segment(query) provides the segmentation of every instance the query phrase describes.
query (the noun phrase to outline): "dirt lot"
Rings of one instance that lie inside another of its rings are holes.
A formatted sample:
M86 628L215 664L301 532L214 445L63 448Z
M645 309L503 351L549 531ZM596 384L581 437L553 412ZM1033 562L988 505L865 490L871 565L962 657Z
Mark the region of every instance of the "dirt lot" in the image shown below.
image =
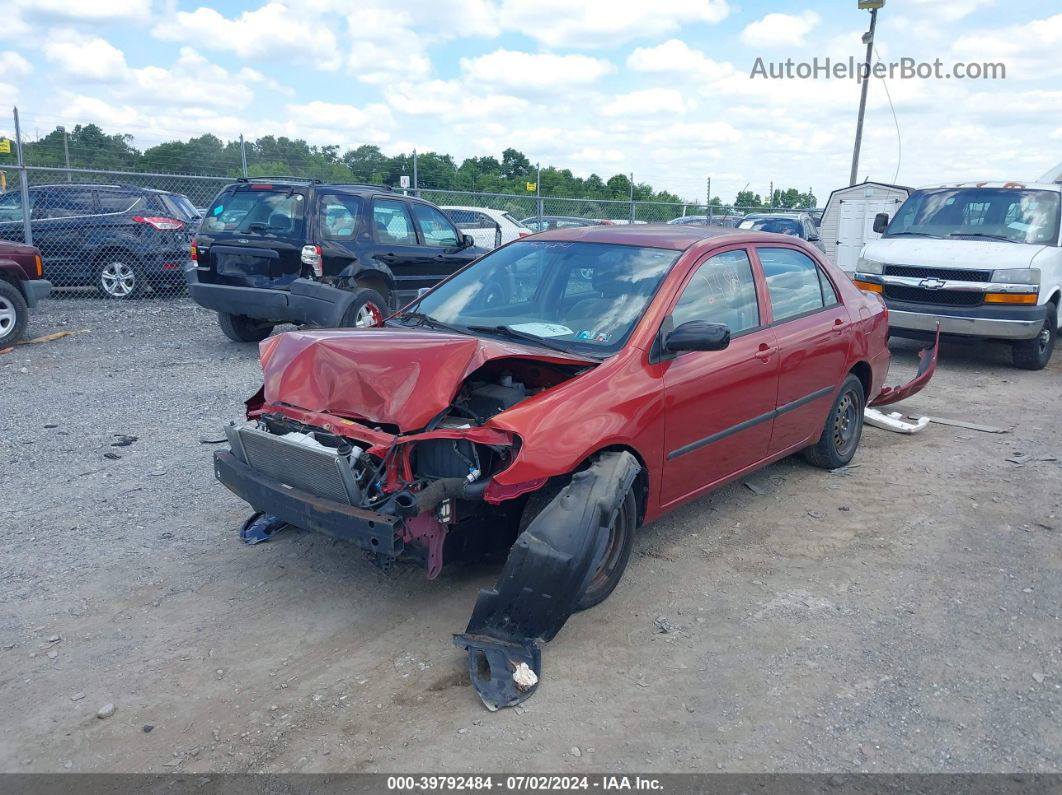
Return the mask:
M912 438L868 428L855 468L840 476L789 460L643 529L624 582L605 604L573 618L544 652L544 684L524 708L488 714L466 681L464 656L451 645L450 634L463 629L478 588L493 583L497 568L456 566L431 583L414 567L381 574L356 550L310 534L286 532L267 545L245 546L235 534L247 508L212 479L209 438L259 385L256 349L224 340L211 315L182 300L115 305L89 300L48 301L32 320L30 334L89 329L82 334L0 355L0 770L7 771L977 771L1062 770L1062 465L1054 461L1010 464L1014 452L1062 456L1059 404L1062 357L1041 374L1013 370L1003 349L946 347L936 381L905 410L1014 428L1000 436L937 425ZM915 365L914 345L898 344L892 380L908 377ZM107 702L116 706L112 718L96 718ZM116 433L138 438L121 448Z

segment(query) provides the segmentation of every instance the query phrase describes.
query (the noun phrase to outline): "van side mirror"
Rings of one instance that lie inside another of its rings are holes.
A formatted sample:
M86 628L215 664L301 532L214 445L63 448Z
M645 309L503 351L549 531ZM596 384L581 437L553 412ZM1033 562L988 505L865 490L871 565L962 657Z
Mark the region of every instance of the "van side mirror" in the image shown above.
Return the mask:
M731 335L729 327L723 324L709 323L705 321L687 321L666 335L663 346L665 351L669 353L677 353L687 351L714 351L726 349L730 345Z
M873 232L880 234L884 233L888 226L890 221L890 216L886 213L877 213L874 219L873 226Z

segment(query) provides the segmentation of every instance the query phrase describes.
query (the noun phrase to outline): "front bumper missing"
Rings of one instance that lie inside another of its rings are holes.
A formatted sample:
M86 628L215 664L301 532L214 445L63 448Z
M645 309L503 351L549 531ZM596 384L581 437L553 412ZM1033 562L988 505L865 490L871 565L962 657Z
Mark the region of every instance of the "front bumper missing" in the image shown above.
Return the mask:
M261 474L239 460L230 450L219 450L214 453L215 477L231 491L253 507L255 511L269 515L297 527L322 533L351 543L365 550L387 558L395 558L402 552L403 543L396 533L402 520L398 517L373 512L319 497L308 492L294 488Z
M541 675L541 653L539 644L555 637L575 609L608 545L609 530L640 468L636 459L627 452L601 454L588 468L574 474L569 482L516 539L495 588L480 591L465 633L453 636L455 645L467 651L470 679L488 710L520 704L536 691Z

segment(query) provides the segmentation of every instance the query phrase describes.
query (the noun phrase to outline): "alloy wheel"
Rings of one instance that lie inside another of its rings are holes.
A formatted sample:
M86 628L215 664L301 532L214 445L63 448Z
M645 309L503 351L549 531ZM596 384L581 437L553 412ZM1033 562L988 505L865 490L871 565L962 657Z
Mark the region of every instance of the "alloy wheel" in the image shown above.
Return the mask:
M5 337L11 330L15 324L17 319L16 312L14 306L8 301L4 297L0 296L0 338Z
M113 298L126 298L133 292L136 286L136 275L133 269L125 263L118 261L105 264L100 272L100 282L105 293Z
M373 302L368 302L358 309L355 317L354 328L360 328L373 327L379 325L382 320L382 312Z

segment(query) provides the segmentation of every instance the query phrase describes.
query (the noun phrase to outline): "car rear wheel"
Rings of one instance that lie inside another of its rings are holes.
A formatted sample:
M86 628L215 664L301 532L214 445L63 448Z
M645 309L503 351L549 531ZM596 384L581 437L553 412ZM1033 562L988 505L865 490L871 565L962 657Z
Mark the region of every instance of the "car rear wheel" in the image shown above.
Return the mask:
M120 300L133 299L142 293L146 285L144 275L140 265L129 257L121 256L108 256L99 266L96 273L95 286L101 295L107 298Z
M343 328L366 328L380 325L387 314L387 300L375 290L368 288L359 288L353 291L354 299L346 311L339 325Z
M803 451L804 456L809 463L822 468L834 469L849 464L854 456L860 441L864 418L865 398L861 381L854 375L848 374L831 409L820 437L817 443Z
M18 341L24 333L28 320L28 307L18 288L6 281L0 279L0 349L8 347Z
M261 342L273 332L274 324L245 316L218 312L218 323L224 334L230 339L237 342Z
M1050 302L1047 306L1047 314L1043 327L1037 337L1014 343L1012 350L1012 359L1014 366L1022 369L1033 370L1041 370L1047 365L1051 358L1057 337L1058 317L1057 307Z

